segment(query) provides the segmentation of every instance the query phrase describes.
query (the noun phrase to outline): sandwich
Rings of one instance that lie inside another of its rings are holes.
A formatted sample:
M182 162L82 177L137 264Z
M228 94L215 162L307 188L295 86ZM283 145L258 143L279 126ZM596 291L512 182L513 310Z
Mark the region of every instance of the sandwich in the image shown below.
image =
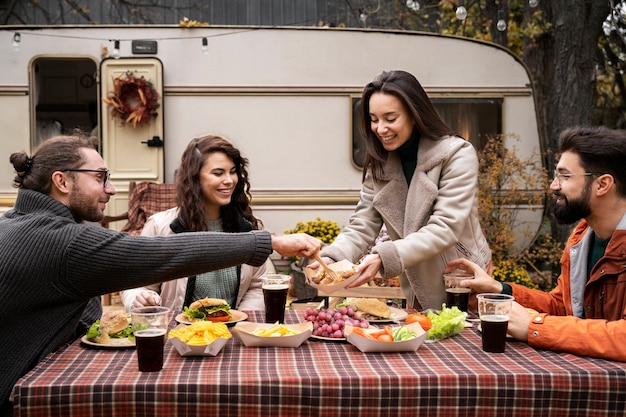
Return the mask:
M187 307L185 307L183 313L192 321L203 320L217 322L225 322L231 320L230 305L225 300L216 298L205 298L193 302Z
M356 311L360 311L364 319L371 320L390 319L391 310L387 304L375 298L347 298L345 302L346 305L350 305Z
M134 337L132 327L130 320L130 314L123 310L115 310L106 313L89 328L86 335L87 340L100 344L109 344L112 339L129 339L134 340Z

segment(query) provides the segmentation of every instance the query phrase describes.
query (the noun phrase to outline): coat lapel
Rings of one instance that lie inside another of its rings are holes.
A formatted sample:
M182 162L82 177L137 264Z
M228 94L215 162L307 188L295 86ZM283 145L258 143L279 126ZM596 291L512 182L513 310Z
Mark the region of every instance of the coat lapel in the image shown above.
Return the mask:
M385 165L385 176L384 181L374 199L374 206L381 214L388 229L393 229L399 237L403 237L418 230L428 221L436 198L441 161L448 157L449 152L441 153L441 147L435 141L425 138L421 138L418 154L418 163L409 188L404 177L400 160L397 153L391 153Z

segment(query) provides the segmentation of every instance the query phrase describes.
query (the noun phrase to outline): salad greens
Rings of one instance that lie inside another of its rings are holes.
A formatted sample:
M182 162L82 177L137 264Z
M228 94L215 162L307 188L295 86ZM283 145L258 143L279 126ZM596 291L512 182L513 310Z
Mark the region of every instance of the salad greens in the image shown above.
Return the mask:
M426 312L432 323L432 326L428 332L427 339L430 340L440 340L460 333L463 329L467 313L460 310L455 306L448 309L444 303L440 312L430 311Z

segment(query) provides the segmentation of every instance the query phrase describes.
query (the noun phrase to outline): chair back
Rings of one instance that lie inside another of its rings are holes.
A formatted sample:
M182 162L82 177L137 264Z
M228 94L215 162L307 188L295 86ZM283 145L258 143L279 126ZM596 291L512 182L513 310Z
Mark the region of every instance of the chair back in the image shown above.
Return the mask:
M174 183L141 182L137 183L132 182L129 187L130 191L129 197L128 214L128 222L122 229L123 232L127 232L132 235L139 235L147 219L154 214L171 208L176 206L176 187Z

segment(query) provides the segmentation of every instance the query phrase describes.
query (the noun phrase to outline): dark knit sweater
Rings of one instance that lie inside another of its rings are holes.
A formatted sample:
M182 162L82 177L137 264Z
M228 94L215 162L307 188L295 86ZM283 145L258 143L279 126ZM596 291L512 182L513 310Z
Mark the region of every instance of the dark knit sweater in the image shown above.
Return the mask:
M79 224L65 205L43 194L28 190L20 190L14 208L0 218L0 410L5 409L13 386L17 380L48 354L58 349L70 340L85 307L91 297L247 263L253 266L261 266L272 252L270 233L266 231L254 231L246 233L221 233L199 232L153 237L132 236L92 225Z

